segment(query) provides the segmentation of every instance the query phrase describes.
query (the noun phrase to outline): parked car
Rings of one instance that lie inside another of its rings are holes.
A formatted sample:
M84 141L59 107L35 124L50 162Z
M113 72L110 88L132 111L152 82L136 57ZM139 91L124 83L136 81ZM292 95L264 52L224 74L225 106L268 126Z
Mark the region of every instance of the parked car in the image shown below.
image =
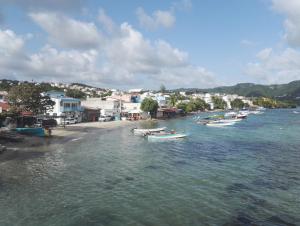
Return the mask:
M68 124L66 125L71 124L76 124L77 122L78 121L74 118L66 118L65 120L65 124Z
M54 119L45 119L43 120L42 121L42 127L56 127L57 125L57 121Z
M103 116L103 115L99 117L98 121L102 122L111 121L111 116Z

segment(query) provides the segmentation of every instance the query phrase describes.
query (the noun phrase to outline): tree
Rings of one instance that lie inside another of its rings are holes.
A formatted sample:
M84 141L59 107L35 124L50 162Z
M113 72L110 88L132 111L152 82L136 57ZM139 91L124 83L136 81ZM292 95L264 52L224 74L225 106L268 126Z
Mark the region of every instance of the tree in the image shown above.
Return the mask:
M174 94L173 93L170 97L170 101L169 101L171 106L174 107L176 104L177 100L177 96Z
M187 104L182 102L181 102L177 104L177 108L183 110L185 112L187 112Z
M41 96L43 91L40 86L37 86L31 83L23 83L23 84L16 86L12 87L9 91L8 96L8 101L11 107L11 111L16 112L23 112L21 111L32 112L34 115L46 113L46 111L51 110L52 110L55 103L47 96Z
M241 109L245 107L246 105L245 104L241 99L237 98L232 101L231 102L231 107L234 109Z
M86 98L86 94L83 92L79 90L75 89L68 89L66 93L66 96L74 98L82 99Z
M196 107L196 111L197 110L203 111L210 108L209 104L208 104L203 100L199 98L197 98L194 100L193 101Z
M167 92L166 91L166 86L165 88L164 84L161 84L160 88L160 92L163 93Z
M212 99L214 106L215 109L225 109L227 105L225 101L222 99L218 97L213 96Z
M151 117L154 117L156 114L158 107L158 103L157 101L150 98L146 98L142 101L141 106L141 110L143 110L145 112L149 112Z

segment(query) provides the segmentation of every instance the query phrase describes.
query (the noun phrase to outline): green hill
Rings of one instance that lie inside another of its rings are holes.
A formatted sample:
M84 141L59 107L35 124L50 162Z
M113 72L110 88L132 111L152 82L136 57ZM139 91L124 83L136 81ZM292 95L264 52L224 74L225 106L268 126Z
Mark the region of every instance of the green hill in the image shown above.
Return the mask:
M300 104L300 80L294 81L287 84L271 85L261 85L250 83L242 83L232 86L226 86L218 87L210 89L179 89L175 91L198 92L221 93L232 94L237 94L242 96L251 97L266 97L273 98L278 100L296 102L294 103Z

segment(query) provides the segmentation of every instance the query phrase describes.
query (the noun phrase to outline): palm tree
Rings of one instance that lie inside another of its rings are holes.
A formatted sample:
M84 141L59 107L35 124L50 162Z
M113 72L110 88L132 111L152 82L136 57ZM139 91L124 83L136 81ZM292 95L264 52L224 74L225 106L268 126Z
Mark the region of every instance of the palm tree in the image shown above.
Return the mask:
M176 104L177 100L177 98L175 94L174 94L173 93L170 97L170 103L173 108Z

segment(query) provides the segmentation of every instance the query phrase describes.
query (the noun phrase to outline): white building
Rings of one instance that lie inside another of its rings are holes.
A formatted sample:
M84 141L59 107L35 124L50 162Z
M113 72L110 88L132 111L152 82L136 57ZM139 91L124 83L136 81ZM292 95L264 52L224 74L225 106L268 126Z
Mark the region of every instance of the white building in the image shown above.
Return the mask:
M210 93L206 93L204 96L204 101L208 104L210 105L210 109L212 109L213 111L214 107L214 104L212 99L212 95Z
M116 99L110 98L106 98L108 99L104 100L101 98L87 98L86 100L82 101L82 106L85 107L96 109L99 109L102 116L113 116L118 117L120 116L121 106L121 101Z
M51 116L57 117L56 119L58 124L62 124L65 117L66 118L74 118L78 121L76 122L81 122L82 120L82 112L81 103L80 99L73 98L67 97L65 96L64 92L52 91L47 92L42 94L50 97L53 102L54 100L55 104L52 111L51 109L46 113Z
M170 97L170 96L165 94L159 93L155 93L155 94L151 92L146 92L140 95L140 97L141 102L146 98L150 98L157 101L160 108L161 107L166 107L167 105L167 101Z

